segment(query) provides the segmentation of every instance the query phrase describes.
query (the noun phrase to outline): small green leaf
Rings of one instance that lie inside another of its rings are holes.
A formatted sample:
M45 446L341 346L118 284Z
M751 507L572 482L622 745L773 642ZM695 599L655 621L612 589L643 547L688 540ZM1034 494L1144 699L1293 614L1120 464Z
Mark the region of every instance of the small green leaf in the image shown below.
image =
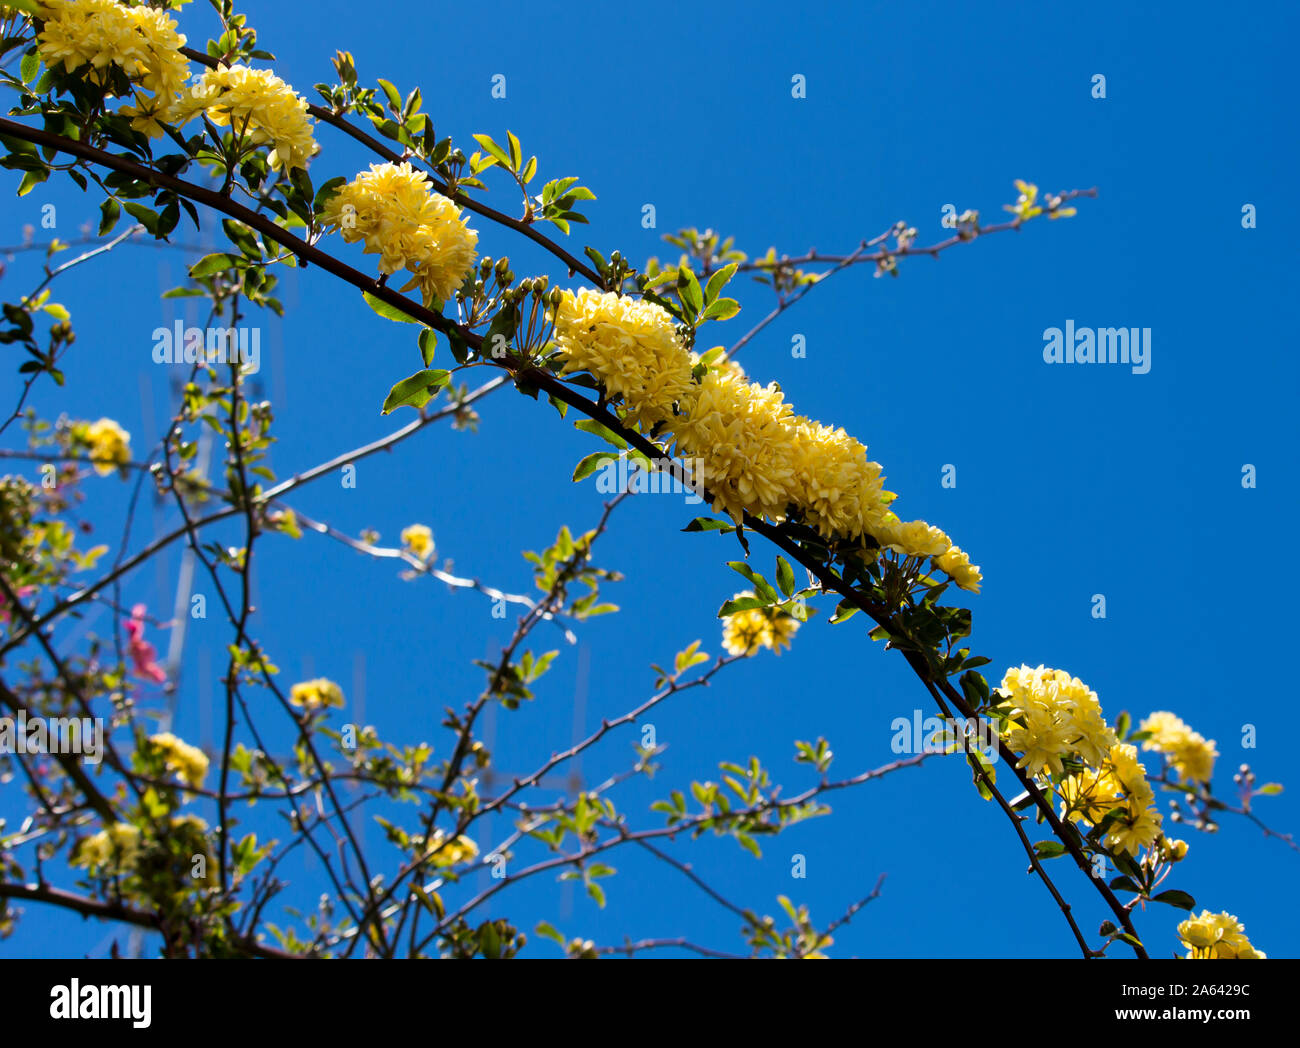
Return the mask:
M795 586L794 573L788 562L782 557L777 555L777 582L784 596L789 597L793 594Z
M731 280L738 268L738 263L731 263L714 273L709 279L704 292L704 302L710 306L718 297L723 287Z
M196 279L213 275L227 270L233 267L237 261L235 257L226 253L213 253L203 257L190 268L189 275Z
M725 601L719 610L717 617L723 618L741 611L759 609L769 606L769 602L764 601L756 597L741 597Z
M626 450L628 446L626 441L597 421L588 419L584 419L575 423L575 429L595 435L620 450Z
M449 380L451 374L445 370L422 370L397 383L390 391L383 404L382 413L387 415L400 406L408 406L418 409L423 408Z
M376 297L367 292L363 292L363 298L373 311L384 318L397 322L417 324L420 322L399 309Z
M1162 902L1181 909L1189 911L1193 910L1196 904L1194 898L1186 892L1179 890L1173 889L1162 892L1153 897L1153 901Z
M425 327L420 333L418 341L423 363L427 368L432 361L435 353L436 345L436 334L434 330Z
M100 206L101 214L101 220L98 232L100 236L104 236L114 228L120 216L121 210L119 203L114 197L107 197Z
M616 462L619 457L603 451L590 454L581 459L575 468L572 478L574 482L581 481L608 463Z

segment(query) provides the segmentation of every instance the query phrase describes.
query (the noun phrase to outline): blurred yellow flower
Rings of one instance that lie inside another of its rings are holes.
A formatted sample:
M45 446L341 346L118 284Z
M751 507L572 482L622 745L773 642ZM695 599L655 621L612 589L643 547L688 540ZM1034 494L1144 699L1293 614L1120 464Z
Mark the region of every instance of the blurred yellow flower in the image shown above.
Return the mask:
M340 686L325 677L293 684L289 700L292 705L312 711L328 707L342 708L346 703Z

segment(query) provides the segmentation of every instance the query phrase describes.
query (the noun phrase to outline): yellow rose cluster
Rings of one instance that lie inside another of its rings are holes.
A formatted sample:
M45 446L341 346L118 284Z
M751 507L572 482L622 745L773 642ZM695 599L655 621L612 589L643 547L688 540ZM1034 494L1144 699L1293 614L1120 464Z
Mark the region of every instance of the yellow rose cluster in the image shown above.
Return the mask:
M1095 825L1112 814L1105 838L1106 844L1134 855L1161 840L1162 817L1154 805L1155 795L1133 745L1120 743L1103 715L1097 695L1085 683L1062 670L1023 666L1007 670L999 689L1010 698L1012 708L1002 736L1008 747L1022 754L1017 767L1026 768L1031 776L1050 774L1062 779L1057 788L1063 802L1062 817ZM1066 775L1065 759L1080 760L1087 766L1080 772Z
M175 31L178 24L163 11L149 6L126 6L113 0L43 0L43 27L37 37L37 52L47 68L54 69L61 63L68 74L89 65L88 78L97 85L109 84L108 67L116 66L133 85L134 105L121 109L135 128L155 138L163 134L158 122L174 119L177 99L189 75L189 64L180 51L187 39Z
M150 736L148 741L152 749L163 757L166 769L180 778L186 785L197 788L202 786L209 767L209 758L198 748L187 743L172 733L165 732Z
M115 421L106 417L85 426L80 435L89 448L89 456L97 473L102 476L109 475L130 462L129 434Z
M325 677L293 684L289 700L290 704L311 711L329 707L341 708L346 704L340 686Z
M621 396L628 406L631 420L646 432L673 415L675 405L685 400L693 387L691 354L683 347L670 315L659 306L633 298L583 289L576 293L565 291L554 317L554 339L565 355L560 375L587 370L599 379L610 396Z
M364 241L366 253L380 254L379 271L387 275L406 268L413 276L400 290L419 288L426 306L449 299L470 272L476 259L477 233L468 227L459 208L449 199L434 192L427 175L405 162L373 165L339 190L324 208L324 223L340 230L346 243Z
M699 361L683 347L672 316L659 305L616 294L583 290L565 293L549 316L562 357L561 375L586 370L600 381L608 395L622 397L629 421L648 433L656 428L669 439L673 453L696 464L697 480L713 495L713 508L739 521L745 513L781 522L793 507L826 538L838 536L854 540L870 535L881 545L906 556L927 557L961 587L978 593L981 581L980 569L941 531L921 521L904 523L888 508L895 496L884 489L881 465L868 459L866 447L847 433L795 414L777 385L752 383L734 361L708 368L697 381L692 375Z
M800 626L799 620L788 613L779 612L772 607L739 611L725 617L723 624L723 646L730 654L749 656L756 654L761 648L767 648L779 655L783 647L789 647L793 636ZM746 591L735 595L735 599L755 596L752 592Z
M1017 766L1028 769L1029 775L1038 775L1044 771L1059 775L1064 773L1062 759L1076 754L1091 766L1099 767L1118 740L1104 719L1097 695L1080 680L1063 671L1040 666L1035 669L1023 666L1007 669L1000 689L1009 696L1014 707L1010 715L1011 726L1005 734L1007 745L1023 755Z
M252 144L273 146L267 160L272 171L303 168L317 149L307 101L271 71L230 64L207 70L183 93L177 104L177 123L182 124L201 112L217 126L230 126L237 137L244 136Z
M1153 713L1140 724L1140 731L1152 733L1151 738L1143 743L1143 750L1155 750L1167 756L1170 764L1184 781L1207 783L1212 778L1215 759L1218 755L1214 740L1207 741L1173 713L1165 711L1158 711Z
M1178 935L1188 948L1187 959L1266 959L1266 954L1254 948L1244 933L1244 926L1232 915L1225 912L1216 914L1203 910L1198 916L1190 917L1178 925Z

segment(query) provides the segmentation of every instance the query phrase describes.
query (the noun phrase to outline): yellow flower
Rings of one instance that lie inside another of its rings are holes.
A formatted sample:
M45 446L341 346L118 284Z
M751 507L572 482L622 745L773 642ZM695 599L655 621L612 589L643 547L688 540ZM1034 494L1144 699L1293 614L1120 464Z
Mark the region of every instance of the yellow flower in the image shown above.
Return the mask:
M1082 820L1090 825L1095 825L1121 802L1122 783L1109 771L1100 771L1089 768L1078 774L1072 775L1063 780L1057 788L1062 800L1061 817L1074 821Z
M712 371L698 384L683 413L667 421L665 429L675 440L678 455L698 461L696 475L713 499L714 511L724 511L739 522L745 512L777 521L784 519L797 487L795 453L795 419L778 386L748 384L731 372Z
M428 560L433 554L435 547L433 534L430 528L421 524L413 524L402 530L401 539L404 548L422 560Z
M982 582L982 575L978 566L971 564L969 557L960 547L953 545L945 552L933 560L934 565L950 577L958 587L979 594Z
M197 788L202 786L209 767L209 758L198 748L188 744L172 733L159 733L149 737L148 741L152 748L162 755L166 769L175 774L187 785Z
M436 868L444 868L458 865L476 858L479 853L479 848L473 840L464 835L459 835L448 843L445 833L440 829L425 840L423 848L425 858Z
M189 63L179 51L187 39L176 32L177 23L162 10L144 5L128 7L113 0L44 0L44 23L37 39L37 51L47 68L53 70L62 64L65 74L87 67L86 79L99 86L112 85L111 66L121 71L131 84L136 106L122 107L122 115L132 118L132 126L154 138L163 135L158 121L174 119L176 101L189 74Z
M131 824L114 822L107 825L105 829L81 841L75 851L71 860L72 865L89 869L109 867L116 871L128 871L134 866L139 856L141 834L139 828Z
M791 500L803 510L808 523L827 539L837 534L856 539L865 533L876 534L889 514L887 507L893 495L884 491L881 464L868 460L866 446L852 437L842 428L835 429L801 417L796 422L794 453L795 486Z
M1173 713L1165 711L1158 711L1153 713L1140 724L1140 731L1152 733L1152 737L1143 743L1143 750L1154 750L1165 754L1183 781L1209 782L1213 774L1214 761L1218 755L1214 740L1207 741Z
M303 168L317 149L306 99L296 94L293 88L269 70L253 69L240 64L207 69L187 90L178 102L178 123L182 124L201 112L217 126L231 126L237 138L244 137L254 146L269 145L273 147L267 159L271 170Z
M921 520L902 523L895 517L892 522L887 519L879 529L875 537L883 546L908 556L925 556L940 558L952 548L951 541L943 531Z
M1255 949L1244 933L1244 926L1232 915L1225 912L1215 914L1203 909L1199 915L1186 919L1178 925L1178 935L1188 948L1187 959L1266 959L1266 954Z
M673 415L674 405L683 400L693 391L691 354L682 345L671 314L658 305L612 292L602 293L583 288L576 293L565 291L557 308L547 316L554 322L554 340L564 355L561 376L587 370L600 381L609 396L622 396L630 420L646 432Z
M1035 204L1038 192L1038 186L1016 179L1015 184L1020 194L1014 205L1004 205L1004 210L1011 212L1021 221L1030 219L1042 213L1042 207Z
M1010 696L1013 707L1004 737L1009 747L1023 754L1016 767L1028 768L1032 776L1046 769L1055 774L1063 774L1062 758L1075 754L1094 767L1099 766L1116 744L1114 733L1104 721L1097 695L1080 680L1063 671L1040 666L1035 669L1024 665L1006 671L1000 689Z
M331 680L322 678L298 683L292 687L289 701L293 705L312 711L327 707L344 707L345 701L341 688Z
M90 458L97 473L102 476L110 475L119 467L130 463L129 433L113 420L105 417L86 426L84 430L84 439L90 449Z
M779 656L783 647L790 647L793 636L800 626L799 619L770 607L740 611L724 617L722 646L731 654L749 656L755 654L762 648L768 648ZM735 595L735 599L755 596L752 592L746 591Z
M365 242L365 253L380 254L379 271L387 275L406 268L413 276L400 290L419 287L426 307L451 298L474 266L478 234L468 227L459 208L449 199L434 192L427 175L405 162L398 164L373 164L330 198L323 211L324 224L339 229L346 243Z

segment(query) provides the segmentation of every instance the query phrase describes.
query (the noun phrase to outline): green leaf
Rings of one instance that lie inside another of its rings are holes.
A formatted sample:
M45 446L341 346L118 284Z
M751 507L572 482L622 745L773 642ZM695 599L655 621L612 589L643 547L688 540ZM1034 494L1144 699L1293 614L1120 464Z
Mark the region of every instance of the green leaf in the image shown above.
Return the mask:
M788 562L782 557L777 555L777 582L784 596L789 597L793 594L795 586L794 572Z
M607 464L618 460L618 456L603 451L590 454L581 459L575 468L572 479L575 483L584 479Z
M702 315L702 320L712 320L725 321L739 313L741 307L735 299L727 298L721 298L709 305Z
M625 440L597 421L588 419L584 419L575 423L575 429L598 436L607 443L620 450L625 450L629 447Z
M696 532L721 531L729 533L735 530L735 525L729 522L705 517L699 517L692 520L685 528L680 529L684 532Z
M151 209L135 201L127 201L123 206L128 213L145 227L151 235L156 232L158 224L158 214Z
M424 365L428 367L434 357L436 345L436 333L433 329L425 328L420 333L418 337L418 343Z
M511 131L507 130L507 134L509 146L511 163L510 168L513 172L518 172L522 163L522 151L520 141Z
M704 292L704 300L706 304L711 304L716 300L722 289L733 277L738 268L738 263L731 263L714 273L709 279Z
M31 192L36 186L48 180L49 168L42 167L26 171L17 191L18 196L24 196Z
M762 575L756 572L744 561L728 562L728 566L741 575L755 587L756 596L764 598L764 606L777 603L781 600L776 591Z
M505 150L488 135L474 134L473 138L485 151L504 167L511 169L510 159Z
M770 603L756 597L741 597L725 601L719 610L717 617L722 618L740 611L757 609L767 607Z
M1049 859L1059 857L1066 854L1068 849L1063 844L1058 841L1039 841L1034 844L1034 849L1036 856L1040 859Z
M203 257L190 268L189 275L196 279L209 276L230 269L236 264L237 260L234 256L226 253L213 253Z
M363 292L363 298L373 311L382 317L397 322L417 324L421 322L403 312L397 308L367 292Z
M703 306L703 294L697 279L692 271L680 266L677 281L678 292L682 302L692 315L697 315Z
M1193 910L1196 904L1194 898L1189 894L1180 890L1173 889L1162 892L1153 897L1153 901L1162 902L1181 909L1189 911Z
M417 409L423 408L450 379L450 373L445 370L422 370L397 383L390 391L383 404L382 413L387 415L400 406L410 406Z
M103 236L110 232L115 226L120 216L121 208L117 200L112 197L107 197L100 206L101 214L101 220L98 233Z
M40 59L37 53L33 52L28 54L24 55L20 63L20 78L24 84L29 84L33 82L36 77L40 67Z
M389 81L382 78L376 78L379 85L393 109L400 112L402 108L402 99L400 93L394 84Z

